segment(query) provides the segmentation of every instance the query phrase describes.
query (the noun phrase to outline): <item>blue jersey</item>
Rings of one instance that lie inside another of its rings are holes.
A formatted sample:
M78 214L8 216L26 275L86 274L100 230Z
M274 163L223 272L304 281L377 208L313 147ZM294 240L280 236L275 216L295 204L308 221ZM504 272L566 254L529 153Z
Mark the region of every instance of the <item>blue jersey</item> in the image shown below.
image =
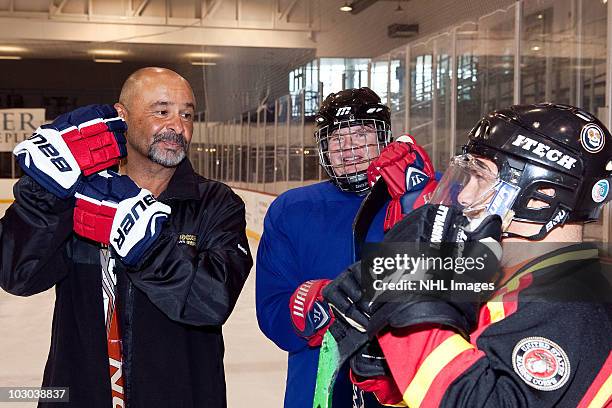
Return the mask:
M271 204L264 221L264 231L258 248L256 274L256 301L258 322L263 333L281 348L289 352L285 404L286 408L312 408L318 362L319 348L310 348L304 339L296 335L290 319L289 298L301 283L313 279L333 279L352 263L352 223L364 197L351 193L342 192L330 181L286 191ZM339 377L334 392L334 407L352 407L352 390L346 367ZM367 241L375 242L383 239L384 207L377 215L369 230Z

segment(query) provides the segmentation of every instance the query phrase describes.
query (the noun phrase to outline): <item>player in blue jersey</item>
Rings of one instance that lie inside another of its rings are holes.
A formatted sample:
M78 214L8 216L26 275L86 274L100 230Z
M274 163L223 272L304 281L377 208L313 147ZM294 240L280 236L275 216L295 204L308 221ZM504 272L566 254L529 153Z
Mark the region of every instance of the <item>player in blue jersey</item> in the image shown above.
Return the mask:
M346 90L327 96L315 118L317 127L315 134L321 164L331 180L290 190L279 196L271 205L265 218L264 229L257 256L256 298L258 323L263 333L289 354L285 402L285 408L312 408L318 360L319 348L323 335L333 320L333 313L322 297L321 290L353 261L352 222L370 186L368 178L386 177L401 172L402 183L387 184L392 202L387 208L387 217L383 210L377 214L367 235L367 241L382 241L385 218L401 216L422 203L435 186L436 182L431 163L424 150L409 137L402 137L404 141L391 143L389 108L381 103L379 96L368 88ZM334 392L334 407L353 407L353 391L346 367L339 376ZM379 406L372 395L366 395L366 407Z

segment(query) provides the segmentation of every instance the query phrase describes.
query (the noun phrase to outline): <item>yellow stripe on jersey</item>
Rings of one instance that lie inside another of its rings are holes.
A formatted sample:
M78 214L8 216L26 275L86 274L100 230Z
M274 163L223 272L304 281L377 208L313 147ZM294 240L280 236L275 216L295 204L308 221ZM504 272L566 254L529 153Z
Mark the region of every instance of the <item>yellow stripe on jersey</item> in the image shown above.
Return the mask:
M530 273L536 272L538 270L565 263L569 261L573 261L598 257L598 249L586 249L564 253L544 260L535 264L516 275L503 286L507 288L505 293L496 296L489 301L486 305L490 313L491 323L495 323L502 320L506 317L505 315L504 304L502 299L504 295L518 289L520 282L520 278Z
M447 339L435 348L424 360L413 379L402 396L410 408L415 408L419 407L433 382L435 378L453 359L466 350L475 348L471 344L458 334L455 334Z
M612 396L612 373L607 379L599 390L594 398L588 406L588 408L603 408L606 403Z

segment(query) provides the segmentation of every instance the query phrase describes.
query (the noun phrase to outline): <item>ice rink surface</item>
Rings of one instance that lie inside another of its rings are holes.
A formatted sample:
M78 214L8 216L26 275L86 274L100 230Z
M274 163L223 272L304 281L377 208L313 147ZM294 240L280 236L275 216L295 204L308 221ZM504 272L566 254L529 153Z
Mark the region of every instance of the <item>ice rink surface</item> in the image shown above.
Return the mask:
M255 310L255 268L253 268L233 313L223 329L226 349L225 361L228 407L282 407L287 361L287 354L279 349L261 333L257 325ZM10 295L0 289L0 386L40 386L50 342L50 334L54 297L53 289L28 298L23 298ZM36 403L0 403L0 407L12 408L35 407ZM249 243L254 257L256 253L258 241L250 239Z

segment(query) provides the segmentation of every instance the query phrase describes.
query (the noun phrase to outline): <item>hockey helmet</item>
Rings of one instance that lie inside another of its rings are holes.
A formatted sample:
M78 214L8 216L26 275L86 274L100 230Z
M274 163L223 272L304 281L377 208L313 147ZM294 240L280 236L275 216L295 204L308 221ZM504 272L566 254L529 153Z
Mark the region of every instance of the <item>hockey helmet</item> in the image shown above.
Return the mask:
M379 156L381 150L391 141L390 120L390 109L382 103L380 97L373 91L366 87L355 89L349 89L331 94L324 100L315 118L316 125L315 138L318 149L320 163L332 181L343 191L362 194L368 191L367 168L370 162Z

